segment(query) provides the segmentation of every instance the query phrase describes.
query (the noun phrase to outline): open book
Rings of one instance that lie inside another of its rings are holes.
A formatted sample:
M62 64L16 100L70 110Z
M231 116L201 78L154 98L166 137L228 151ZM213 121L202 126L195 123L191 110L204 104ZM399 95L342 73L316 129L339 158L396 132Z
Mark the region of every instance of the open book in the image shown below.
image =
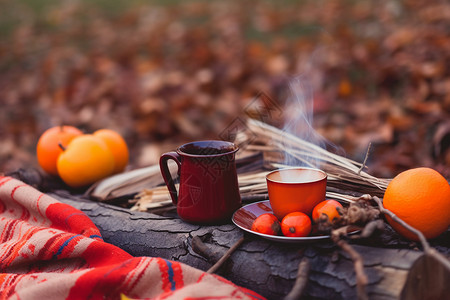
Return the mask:
M108 202L114 201L114 199L122 198L128 196L132 197L132 195L150 187L154 187L164 183L160 170L159 165L154 165L142 168L114 175L104 179L91 186L86 192L87 195L94 200ZM172 176L175 176L177 171L176 167L169 165Z

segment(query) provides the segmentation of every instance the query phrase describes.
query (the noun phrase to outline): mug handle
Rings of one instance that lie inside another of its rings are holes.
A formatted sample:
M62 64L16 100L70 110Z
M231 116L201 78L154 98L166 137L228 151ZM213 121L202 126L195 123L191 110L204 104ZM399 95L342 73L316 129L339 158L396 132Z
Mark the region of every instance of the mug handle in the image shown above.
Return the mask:
M177 163L178 167L178 174L180 174L181 163L179 154L175 152L168 152L163 154L160 158L159 164L160 166L160 170L167 187L171 196L173 204L177 206L178 198L177 191L175 185L175 184L168 167L168 160L171 159L175 161Z

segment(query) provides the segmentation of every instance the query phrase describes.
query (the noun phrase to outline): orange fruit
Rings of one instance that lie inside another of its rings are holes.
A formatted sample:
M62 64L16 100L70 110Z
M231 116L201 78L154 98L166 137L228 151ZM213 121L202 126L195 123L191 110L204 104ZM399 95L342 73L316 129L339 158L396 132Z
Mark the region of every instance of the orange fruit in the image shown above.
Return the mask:
M98 137L102 139L106 144L112 153L115 163L114 169L113 173L119 173L123 171L128 163L129 159L129 152L127 144L121 135L115 131L108 129L101 129L94 132L93 135Z
M278 235L280 232L280 223L276 216L270 213L264 213L256 218L253 223L251 229L253 231L265 234L272 235Z
M114 157L107 145L101 138L89 134L85 134L74 138L60 155L57 162L58 173L62 180L68 185L75 188L82 187L89 185L112 174L114 167Z
M438 172L429 168L415 168L403 172L397 175L389 184L385 192L383 201L384 207L392 212L405 222L411 226L422 232L427 239L435 238L448 229L450 222L450 186L446 179ZM389 224L399 233L405 237L412 240L418 240L416 235L407 230L392 219L387 217Z
M326 200L321 202L314 207L312 214L312 218L315 223L317 223L322 215L326 215L327 216L329 221L331 222L335 219L339 219L340 215L338 211L338 208L343 208L343 207L338 201L329 199L331 200Z
M80 130L75 127L71 126L57 126L48 129L41 135L38 141L36 149L37 159L39 164L43 170L50 174L54 175L58 175L57 168L57 161L58 157L62 152L62 148L58 145L61 144L65 148L74 137L79 136L83 134Z
M293 212L286 215L282 220L281 225L281 229L283 234L288 237L305 237L309 235L311 231L312 227L311 220L305 213L299 212Z

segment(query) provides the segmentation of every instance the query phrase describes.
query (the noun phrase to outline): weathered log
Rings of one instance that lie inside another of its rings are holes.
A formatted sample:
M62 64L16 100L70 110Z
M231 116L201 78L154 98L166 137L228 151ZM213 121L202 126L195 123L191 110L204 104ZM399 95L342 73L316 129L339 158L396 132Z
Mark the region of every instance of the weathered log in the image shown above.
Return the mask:
M290 292L297 277L297 269L302 258L306 257L310 263L309 277L304 292L306 296L323 299L356 299L356 279L351 258L330 241L308 244L285 244L270 242L260 238L246 235L244 241L217 273L237 284L253 290L270 299L281 299ZM114 244L135 256L155 256L182 262L205 271L238 240L245 234L232 223L218 226L204 226L188 224L179 219L174 213L161 216L149 213L136 212L103 203L99 203L81 199L66 193L51 193L50 195L85 212L99 228L105 241ZM351 243L355 250L362 256L365 272L368 278L367 292L370 299L398 299L410 268L422 252L408 249L393 249L372 247L379 241L371 239L371 246ZM209 249L210 257L204 257L192 249L192 239L197 235ZM382 243L390 244L386 237L382 237Z

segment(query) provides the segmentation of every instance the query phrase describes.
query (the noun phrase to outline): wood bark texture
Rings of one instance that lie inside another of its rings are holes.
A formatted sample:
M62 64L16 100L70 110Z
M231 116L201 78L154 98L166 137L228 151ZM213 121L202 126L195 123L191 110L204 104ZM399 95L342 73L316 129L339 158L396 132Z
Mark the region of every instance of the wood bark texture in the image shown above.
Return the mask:
M272 242L246 234L245 240L220 269L216 273L239 285L251 289L270 299L283 299L291 290L298 275L297 271L301 258L307 258L310 264L308 279L303 294L307 298L330 299L356 299L356 281L354 267L350 257L330 241L308 244L284 244ZM204 226L188 224L179 219L174 213L163 216L149 213L135 212L115 206L81 199L64 192L50 193L50 195L81 210L88 215L99 228L105 241L115 245L135 256L150 256L179 261L202 270L206 271L237 241L245 234L232 223L218 226ZM408 271L416 259L421 256L423 252L406 249L390 249L352 243L353 248L363 257L365 271L368 278L367 292L370 299L398 299L407 278ZM203 257L193 250L191 241L197 235L209 249L210 257Z

